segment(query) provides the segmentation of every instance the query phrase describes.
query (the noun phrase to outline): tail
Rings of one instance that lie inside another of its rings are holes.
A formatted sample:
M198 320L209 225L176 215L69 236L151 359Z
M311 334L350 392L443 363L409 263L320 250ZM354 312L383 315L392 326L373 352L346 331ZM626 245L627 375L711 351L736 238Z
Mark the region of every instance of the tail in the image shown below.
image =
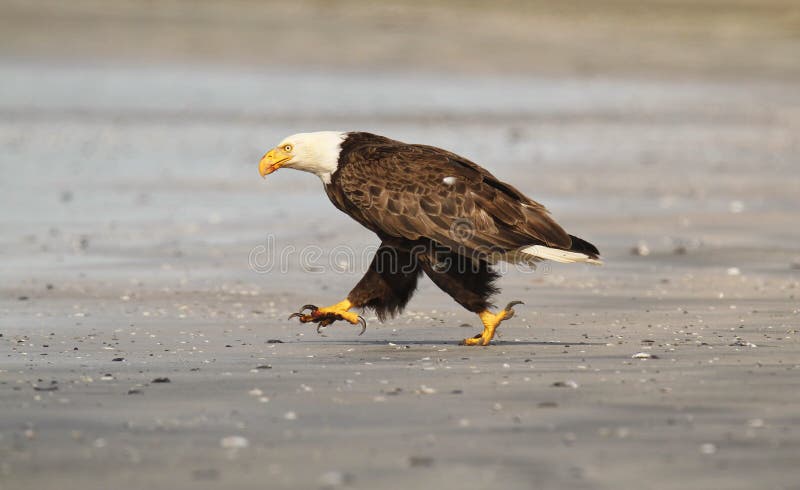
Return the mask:
M535 245L524 248L519 251L524 254L561 263L587 263L597 265L602 265L603 263L599 255L599 250L592 244L580 238L570 235L572 242L570 249L567 250L549 247L542 245Z

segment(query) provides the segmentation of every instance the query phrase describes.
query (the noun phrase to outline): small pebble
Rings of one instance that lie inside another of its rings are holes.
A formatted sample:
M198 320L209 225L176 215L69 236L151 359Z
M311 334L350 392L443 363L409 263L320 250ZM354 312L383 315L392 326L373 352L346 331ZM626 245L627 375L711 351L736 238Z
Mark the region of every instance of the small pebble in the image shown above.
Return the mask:
M736 341L728 345L732 346L745 347L757 348L758 346L755 344L751 342L745 341L741 339L737 339Z
M238 449L247 448L249 445L249 441L245 437L239 436L228 436L220 440L220 444L222 448L229 449Z
M640 242L630 250L630 254L637 256L646 256L650 255L650 250L648 246L645 242Z
M57 391L58 390L58 386L54 385L50 385L50 386L43 387L35 386L32 388L36 391L45 392L53 391Z
M338 471L329 471L319 476L318 484L323 488L333 488L351 484L355 478L352 475Z
M700 446L700 451L702 454L709 455L715 454L717 451L717 446L711 443L705 443Z
M434 460L432 457L424 456L410 456L408 461L409 467L430 467L434 465Z
M578 388L579 386L577 382L573 380L568 380L564 381L558 381L553 383L552 386L557 387Z

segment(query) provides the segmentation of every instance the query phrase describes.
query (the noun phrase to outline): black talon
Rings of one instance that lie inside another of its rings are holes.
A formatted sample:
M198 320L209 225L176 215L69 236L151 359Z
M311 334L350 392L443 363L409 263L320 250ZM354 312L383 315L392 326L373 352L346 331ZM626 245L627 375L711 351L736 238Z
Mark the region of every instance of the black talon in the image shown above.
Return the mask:
M524 304L522 301L512 301L508 303L504 309L506 311L506 315L503 320L507 320L511 318L515 315L515 310L514 312L513 307L517 305Z
M524 302L520 301L510 301L505 308L506 310L510 310L512 308L517 305L524 304Z
M302 321L302 317L305 316L305 311L308 310L312 313L318 309L315 305L313 305L308 304L301 307L299 311L295 313L292 313L288 318L289 321L293 318L297 317L301 318L301 322Z
M315 305L307 304L302 307L299 311L290 315L287 319L300 318L301 323L315 322L317 323L316 330L318 334L322 334L322 329L328 326L338 320L343 320L342 315L335 313L322 313L315 317L314 315L318 312L319 308ZM366 320L359 315L358 318L358 322L361 326L361 332L357 335L362 335L366 329ZM305 314L306 310L310 310L309 314Z

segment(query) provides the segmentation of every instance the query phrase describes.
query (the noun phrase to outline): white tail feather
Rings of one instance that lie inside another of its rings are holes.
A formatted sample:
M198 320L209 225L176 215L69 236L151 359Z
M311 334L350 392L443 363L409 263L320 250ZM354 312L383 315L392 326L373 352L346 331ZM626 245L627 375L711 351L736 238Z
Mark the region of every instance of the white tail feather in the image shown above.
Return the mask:
M540 245L535 245L522 249L521 252L533 256L562 263L586 263L598 265L602 265L603 261L591 257L585 254L552 248Z

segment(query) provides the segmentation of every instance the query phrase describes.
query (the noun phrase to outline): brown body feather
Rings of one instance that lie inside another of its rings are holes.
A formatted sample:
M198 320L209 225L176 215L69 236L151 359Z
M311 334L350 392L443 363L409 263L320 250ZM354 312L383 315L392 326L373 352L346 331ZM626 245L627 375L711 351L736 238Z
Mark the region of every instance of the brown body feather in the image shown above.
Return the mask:
M398 249L398 262L415 261L411 274L389 274L374 270L384 259L374 261L371 269L350 294L349 299L359 306L374 307L381 317L397 313L407 302L416 286L416 276L423 270L441 288L470 310L481 311L488 306L490 296L498 290L492 285L497 276L487 264L500 259L536 261L535 257L520 257L517 252L524 247L539 245L564 250L575 250L596 258L598 253L594 246L565 232L551 217L544 206L528 198L512 186L501 181L477 164L450 152L431 146L407 144L369 133L350 133L342 143L338 168L325 188L335 206L378 235L383 240L382 249ZM437 268L439 253L466 265L445 273Z
M551 217L544 206L528 198L513 187L500 181L485 169L458 155L431 146L407 144L368 133L351 133L342 145L338 169L325 189L335 205L381 237L413 240L427 238L455 250L465 250L469 256L483 256L488 250L510 252L522 247L539 244L570 251L572 239Z

